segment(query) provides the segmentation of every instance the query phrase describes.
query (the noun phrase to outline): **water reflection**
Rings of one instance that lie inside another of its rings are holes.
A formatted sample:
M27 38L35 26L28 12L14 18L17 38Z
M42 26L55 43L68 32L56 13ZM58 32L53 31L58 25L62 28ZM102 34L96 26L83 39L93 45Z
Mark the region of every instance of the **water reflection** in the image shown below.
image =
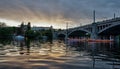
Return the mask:
M102 42L103 43L99 42L82 42L74 41L70 41L69 44L70 46L76 48L77 51L82 52L87 52L87 56L91 56L91 57L93 64L93 69L95 69L95 65L99 63L95 60L100 60L108 62L106 61L108 61L112 62L107 64L112 65L113 65L113 68L111 69L115 69L116 67L114 66L119 66L120 64L120 48L119 43L111 42L106 42L108 43ZM82 56L84 56L86 55L82 53L81 57Z
M63 41L54 41L52 45L50 42L43 43L37 42L31 42L31 47L30 52L31 54L29 55L47 55L56 57L61 56L77 57L81 58L82 57L86 57L91 59L92 65L91 65L93 69L94 69L99 66L103 66L101 65L105 63L105 64L112 65L113 69L117 66L116 65L120 64L120 48L119 43L109 42L111 43L90 42L79 42L73 41L75 42L68 42L70 43L66 46ZM17 43L17 45L9 44L6 45L0 44L0 55L14 56L18 56L20 51L20 47ZM23 52L26 52L27 49L24 45L24 49ZM22 54L25 55L27 54Z
M109 42L111 43L104 43L88 42L69 42L69 44L67 47L66 44L63 43L65 42L59 41L54 41L52 45L50 42L43 43L35 42L31 42L30 47L31 47L31 51L37 51L41 52L43 51L54 52L63 53L68 52L66 53L74 52L72 51L79 53L80 55L78 56L91 55L94 53L95 56L102 55L103 57L103 55L105 56L112 57L116 58L120 56L115 57L115 55L119 55L120 49L119 43ZM14 43L14 45L12 44L8 44L6 45L0 44L0 51L7 50L12 50L10 49L17 50L19 51L21 49L20 46L16 43ZM24 50L26 50L26 46L24 46Z

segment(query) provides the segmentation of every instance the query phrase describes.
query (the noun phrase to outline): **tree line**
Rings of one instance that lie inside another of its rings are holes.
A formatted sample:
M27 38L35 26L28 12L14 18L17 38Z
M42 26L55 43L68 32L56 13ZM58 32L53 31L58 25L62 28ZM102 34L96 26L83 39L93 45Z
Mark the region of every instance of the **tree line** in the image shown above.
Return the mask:
M20 27L14 27L4 26L0 26L0 43L7 43L5 42L11 43L9 42L13 41L13 37L16 32L20 33L21 31L20 32ZM47 36L47 40L50 41L52 40L52 30L50 29L46 30L42 29L44 30L33 31L35 30L30 30L24 33L25 35L29 36L31 41L36 40L42 41L43 37L42 39L42 36ZM6 24L5 23L5 25L6 25Z

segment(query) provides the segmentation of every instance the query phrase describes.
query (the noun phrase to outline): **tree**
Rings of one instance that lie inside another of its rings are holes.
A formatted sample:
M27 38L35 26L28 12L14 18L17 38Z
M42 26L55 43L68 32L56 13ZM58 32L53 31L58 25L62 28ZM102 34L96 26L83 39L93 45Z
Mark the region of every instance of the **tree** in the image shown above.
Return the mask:
M0 27L0 40L2 43L10 41L9 42L12 40L12 37L15 31L16 27Z
M2 22L0 22L0 27L6 27L7 26L6 23Z
M31 34L33 33L31 30L31 26L30 22L28 22L27 29L25 33L25 39L27 47L27 53L29 54L30 47L30 43L32 36Z

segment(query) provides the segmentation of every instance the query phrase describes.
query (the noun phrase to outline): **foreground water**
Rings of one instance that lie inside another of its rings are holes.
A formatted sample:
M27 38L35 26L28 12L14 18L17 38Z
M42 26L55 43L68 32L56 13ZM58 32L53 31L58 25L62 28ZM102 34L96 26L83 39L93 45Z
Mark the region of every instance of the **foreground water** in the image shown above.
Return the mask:
M21 56L20 51L21 53L19 45L5 45L0 44L0 68L3 69L9 69L9 67L13 69L14 68L26 69L24 68L33 69L120 69L120 48L119 43L109 42L110 43L105 43L87 42L68 42L68 45L64 44L64 42L60 41L54 41L53 44L49 43L50 42L44 43L39 43L37 42L31 43L30 55L26 55L26 48L24 45L24 50L21 52L25 52Z

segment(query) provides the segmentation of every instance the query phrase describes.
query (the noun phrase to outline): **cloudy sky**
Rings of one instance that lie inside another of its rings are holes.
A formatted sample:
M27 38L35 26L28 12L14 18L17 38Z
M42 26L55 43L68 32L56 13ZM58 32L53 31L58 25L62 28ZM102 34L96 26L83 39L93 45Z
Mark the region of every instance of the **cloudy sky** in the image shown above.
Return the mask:
M32 25L39 26L54 26L54 28L65 28L66 24L66 22L69 22L69 27L72 27L88 24L93 22L93 10L96 10L96 21L100 21L100 20L113 18L113 15L115 12L117 17L120 16L120 9L119 11L120 5L120 0L0 0L0 22L6 22L8 26L9 25L14 26L20 25L22 21L26 22L24 23L31 22Z

